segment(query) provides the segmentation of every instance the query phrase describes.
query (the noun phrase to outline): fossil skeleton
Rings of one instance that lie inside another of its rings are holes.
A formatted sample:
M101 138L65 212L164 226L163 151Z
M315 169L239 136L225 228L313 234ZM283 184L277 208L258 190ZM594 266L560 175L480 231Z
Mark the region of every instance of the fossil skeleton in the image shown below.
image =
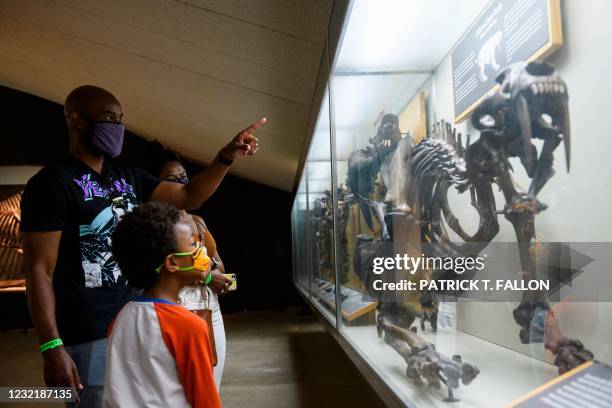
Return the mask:
M392 114L388 114L383 116L376 136L370 139L371 146L352 152L348 160L348 166L347 185L354 195L359 205L362 214L369 228L373 228L372 215L377 219L382 229L382 240L389 240L390 236L384 218L385 205L368 197L373 192L376 178L387 159L395 150L401 138L398 117Z
M316 244L317 254L316 258L319 260L318 269L319 274L323 271L332 267L335 260L334 256L332 243L333 237L333 219L332 192L329 190L325 190L322 197L318 198L313 201L313 207L310 213L310 219ZM348 222L349 210L349 206L353 199L353 195L348 192L344 186L340 186L337 190L338 206L338 236L340 244L337 249L339 257L338 258L339 263L338 267L340 279L342 283L348 282L349 256L345 249L347 244L346 227Z
M570 169L570 130L567 87L552 65L542 62L518 62L503 69L496 79L499 89L480 104L471 115L472 124L480 133L479 139L471 144L469 135L464 146L462 137L446 122L437 123L428 137L413 147L410 138L401 138L395 115L385 115L376 137L370 140L371 145L350 155L347 183L357 198L366 222L371 227L371 213L382 222L382 241L392 241L393 216L416 218L420 228L421 242L426 243L430 255L444 257L476 256L492 241L499 231L498 215L503 215L512 225L516 235L523 281L535 278L534 246L536 242L534 221L538 213L546 209L546 205L537 200L538 193L553 175L553 153L560 143L564 144L566 168ZM521 328L519 336L522 343L541 342L555 354L555 363L561 374L594 356L584 348L581 342L563 337L544 293L540 291L524 291L521 303L513 312L514 319ZM419 354L415 334L407 331L415 317L399 304L379 302L377 319L379 335L406 359L410 370ZM448 199L448 192L452 187L459 193L468 193L479 218L477 231L471 235L466 232L453 212ZM474 366L466 366L467 375L460 366L455 370L444 370L443 358L434 349L426 347L429 361L439 361L427 369L445 381L452 400L452 389L459 385L458 379L466 375L470 380L479 372ZM521 189L511 175L513 169L508 159L513 157L519 158L531 181L527 192ZM378 174L387 188L385 200L376 202L368 197ZM503 209L497 209L493 192L494 183L501 191L505 200ZM423 320L435 321L435 303L428 297L428 308ZM539 154L533 143L534 138L544 141ZM460 242L452 242L447 226L460 238ZM437 279L449 271L433 271L432 279ZM424 382L409 374L418 386ZM400 186L391 185L398 180L404 180ZM357 259L361 249L357 247L355 251ZM427 382L437 384L432 377Z
M23 259L19 229L21 220L20 203L22 193L20 192L0 202L0 285L6 285L10 286L23 285Z

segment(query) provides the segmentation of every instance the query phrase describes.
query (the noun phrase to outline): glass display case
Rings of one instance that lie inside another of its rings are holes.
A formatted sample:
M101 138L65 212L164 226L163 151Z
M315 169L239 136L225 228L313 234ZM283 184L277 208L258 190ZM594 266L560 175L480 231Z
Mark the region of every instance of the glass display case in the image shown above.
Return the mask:
M578 2L549 0L379 1L350 1L339 26L329 25L329 56L322 59L325 87L305 153L292 213L295 284L312 307L329 323L349 354L362 363L366 377L389 405L425 406L493 407L521 405L522 397L589 361L612 362L610 308L612 280L606 269L612 259L609 233L612 219L607 213L612 170L606 166L612 147L606 116L606 99L612 87L600 74L612 60L612 50L597 45L612 35L604 15L612 15L612 5L607 2ZM550 406L573 406L572 401L589 393L549 395Z

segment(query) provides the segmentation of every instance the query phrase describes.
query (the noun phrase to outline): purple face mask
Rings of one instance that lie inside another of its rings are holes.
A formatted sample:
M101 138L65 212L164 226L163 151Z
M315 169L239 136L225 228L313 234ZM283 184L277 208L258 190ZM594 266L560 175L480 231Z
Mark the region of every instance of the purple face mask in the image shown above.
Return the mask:
M90 120L87 116L80 112L78 113L91 124L86 136L89 136L89 143L102 154L111 158L115 158L121 153L124 139L124 125L119 122L115 122L101 121L97 122Z
M102 153L107 156L113 158L117 157L121 152L124 139L124 126L122 123L108 122L96 122L92 124L91 134L91 144Z

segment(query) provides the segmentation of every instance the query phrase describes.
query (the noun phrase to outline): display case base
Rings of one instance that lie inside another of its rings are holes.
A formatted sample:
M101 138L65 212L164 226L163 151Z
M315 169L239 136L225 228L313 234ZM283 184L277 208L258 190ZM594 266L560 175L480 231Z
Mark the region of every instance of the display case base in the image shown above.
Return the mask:
M444 388L437 390L426 387L416 387L406 376L406 364L402 358L378 336L374 327L354 327L344 326L341 334L379 375L381 380L408 406L421 407L502 407L553 378L557 376L557 368L550 364L489 342L468 334L458 331L442 329L435 333L428 331L419 333L428 341L434 344L438 351L449 356L460 354L463 360L474 364L480 368L480 374L470 385L454 390L453 396L456 401L452 403L445 401L447 394ZM541 343L533 347L544 347Z

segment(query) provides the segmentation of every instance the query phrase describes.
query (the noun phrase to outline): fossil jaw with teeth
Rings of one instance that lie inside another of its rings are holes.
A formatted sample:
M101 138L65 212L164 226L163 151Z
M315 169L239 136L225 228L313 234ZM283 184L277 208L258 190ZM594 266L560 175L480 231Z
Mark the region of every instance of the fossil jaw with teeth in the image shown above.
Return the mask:
M533 83L530 88L532 93L535 95L542 94L565 94L566 90L564 84L556 82L541 82L537 83Z

